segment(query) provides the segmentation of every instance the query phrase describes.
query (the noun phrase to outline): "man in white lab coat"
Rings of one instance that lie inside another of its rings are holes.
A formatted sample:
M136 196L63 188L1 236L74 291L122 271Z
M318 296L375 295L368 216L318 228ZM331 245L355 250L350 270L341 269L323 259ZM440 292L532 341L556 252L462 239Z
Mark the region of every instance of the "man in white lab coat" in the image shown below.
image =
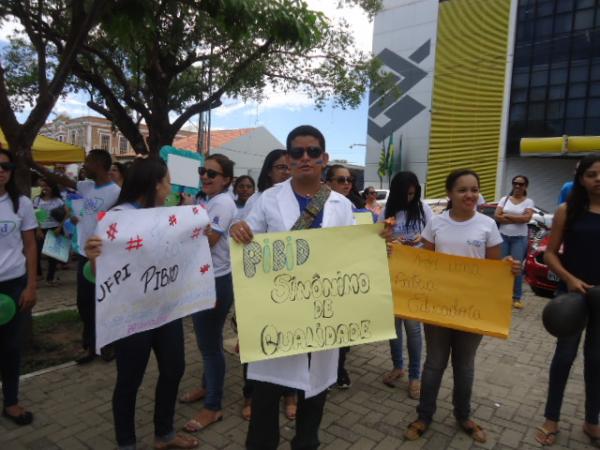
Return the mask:
M291 131L287 139L287 152L288 164L291 169L291 178L265 191L254 206L246 219L233 225L230 231L232 238L241 243L250 243L254 233L278 232L296 229L348 226L353 224L352 204L343 196L332 191L321 183L321 175L328 162L328 156L325 152L325 140L321 132L312 126L304 125ZM328 387L336 381L339 350L335 349L262 361L249 364L248 378L256 381L252 397L252 413L245 447L250 450L265 450L276 449L279 444L279 400L285 389L290 387L298 390L298 407L296 419L296 434L291 444L293 450L317 449L320 445L318 434ZM241 298L235 301L245 301Z

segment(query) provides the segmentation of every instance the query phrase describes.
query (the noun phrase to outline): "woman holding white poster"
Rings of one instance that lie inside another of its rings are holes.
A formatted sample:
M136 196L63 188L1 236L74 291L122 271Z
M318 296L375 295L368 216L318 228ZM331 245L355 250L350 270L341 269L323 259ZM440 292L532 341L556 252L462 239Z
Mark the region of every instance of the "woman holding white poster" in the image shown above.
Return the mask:
M204 370L201 387L185 394L180 400L186 403L204 399L204 408L186 424L185 430L189 432L197 432L223 419L222 402L225 373L225 359L223 347L223 330L226 318L233 303L233 289L228 239L226 233L237 212L237 208L232 197L227 192L232 181L234 172L234 163L223 154L212 154L206 158L205 166L199 168L203 190L208 200L200 202L207 210L210 221L210 230L207 235L210 247L215 277L216 303L214 308L195 313L192 317L198 346L202 354Z
M485 431L471 419L471 397L474 378L476 352L482 339L482 335L457 330L444 327L424 324L427 353L422 375L420 401L417 408L418 418L410 424L404 435L407 440L416 440L429 428L436 410L437 397L448 361L451 353L454 379L453 397L454 415L460 427L477 442L482 443L487 439ZM476 172L468 169L460 169L452 172L447 177L445 187L449 198L448 209L440 215L433 216L422 232L421 239L424 249L452 255L481 259L500 259L502 239L494 220L476 211L476 207L480 190L480 180ZM514 260L512 270L515 275L520 272L520 263Z
M135 410L137 393L145 373L151 350L154 351L158 364L159 376L156 388L154 421L155 431L155 449L190 449L198 446L198 439L175 433L173 422L178 389L185 367L183 326L180 318L157 328L137 333L114 342L117 370L117 379L113 396L113 413L117 442L120 450L132 450L136 448L135 419ZM150 208L163 205L171 190L170 178L166 164L160 159L150 158L148 159L136 159L131 166L117 202L111 211ZM95 236L86 241L85 252L93 266L97 257L101 254L102 239Z

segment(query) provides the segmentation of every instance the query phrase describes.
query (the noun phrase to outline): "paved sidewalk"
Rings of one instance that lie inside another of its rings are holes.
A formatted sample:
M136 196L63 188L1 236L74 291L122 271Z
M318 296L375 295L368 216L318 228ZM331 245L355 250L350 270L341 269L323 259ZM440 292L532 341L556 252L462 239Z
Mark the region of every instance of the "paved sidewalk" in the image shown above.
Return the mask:
M540 447L533 438L535 427L541 424L546 391L548 367L553 350L554 341L543 329L540 318L541 309L547 300L528 294L525 300L526 308L515 313L511 336L508 341L485 337L479 350L473 400L474 416L488 431L488 443L476 446L469 437L457 430L452 416L451 395L452 378L450 369L446 374L438 402L438 411L431 429L417 442L404 442L401 436L409 422L414 419L416 402L407 397L406 380L395 390L380 383L382 374L391 368L388 344L384 343L354 347L348 356L348 365L353 384L348 391L331 391L321 430L322 449L465 449L474 448L527 450ZM83 367L72 366L25 379L21 384L22 401L35 412L36 420L32 426L19 428L0 418L0 450L38 449L115 449L111 409L111 398L115 375L115 365L99 361ZM228 355L223 421L198 434L202 449L242 449L248 424L240 417L242 378L241 366L232 355ZM563 408L563 420L555 449L590 449L589 442L580 430L584 414L582 362L580 356L571 375ZM138 396L137 413L137 432L139 441L151 448L153 431L152 420L154 389L157 373L153 357ZM198 385L202 371L199 353L194 342L190 321L186 320L187 369L181 387L182 391ZM181 428L200 406L177 405L176 426ZM282 417L281 429L284 440L293 438L293 424ZM289 443L282 441L281 448L289 448Z

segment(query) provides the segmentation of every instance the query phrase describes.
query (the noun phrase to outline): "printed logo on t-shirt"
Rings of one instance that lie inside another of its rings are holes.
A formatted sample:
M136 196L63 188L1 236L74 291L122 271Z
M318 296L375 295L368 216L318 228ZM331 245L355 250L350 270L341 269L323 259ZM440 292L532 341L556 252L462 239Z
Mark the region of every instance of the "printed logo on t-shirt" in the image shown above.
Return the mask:
M80 216L94 215L100 211L105 201L101 198L95 197L93 198L85 198L83 203L83 207L80 212Z
M219 216L215 216L212 221L215 225L219 225L220 218Z
M16 229L16 222L10 221L0 221L0 238L3 238L7 236L11 233Z
M485 242L481 240L467 240L467 244L474 247L479 248L480 248L485 245Z

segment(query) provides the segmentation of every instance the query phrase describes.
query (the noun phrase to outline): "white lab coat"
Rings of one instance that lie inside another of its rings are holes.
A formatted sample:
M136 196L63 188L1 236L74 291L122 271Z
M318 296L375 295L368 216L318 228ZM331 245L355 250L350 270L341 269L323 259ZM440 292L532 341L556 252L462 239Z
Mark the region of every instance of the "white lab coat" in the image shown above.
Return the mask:
M310 368L307 354L297 355L250 363L248 369L248 379L262 381L290 387L304 391L306 398L314 396L325 390L337 380L339 349L311 352ZM254 233L279 232L290 230L300 215L299 205L291 186L291 180L287 180L263 192L256 202L247 216L246 221ZM353 225L354 221L351 202L340 194L332 191L324 206L322 228Z

